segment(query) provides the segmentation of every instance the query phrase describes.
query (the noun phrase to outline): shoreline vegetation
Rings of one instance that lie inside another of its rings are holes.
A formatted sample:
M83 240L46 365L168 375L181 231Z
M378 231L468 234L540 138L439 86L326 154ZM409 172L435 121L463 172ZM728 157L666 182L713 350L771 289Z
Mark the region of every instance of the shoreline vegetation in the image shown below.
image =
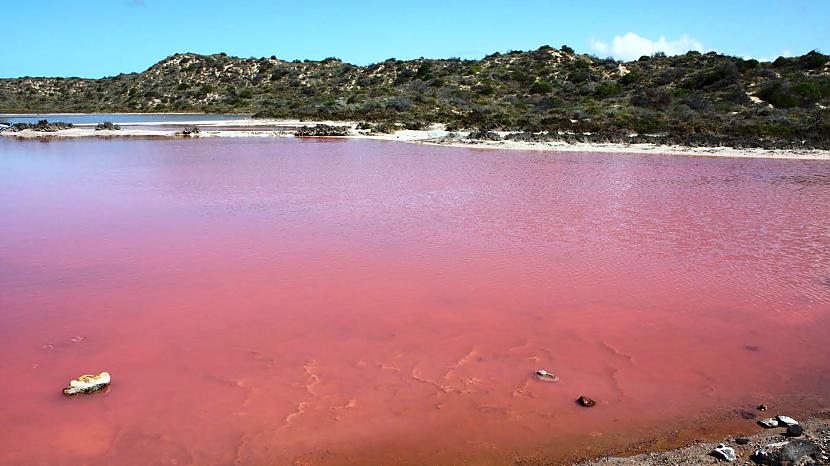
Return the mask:
M584 152L677 155L748 158L765 158L811 160L830 160L830 150L798 148L738 148L722 146L703 146L667 144L647 136L630 135L623 140L611 139L593 134L577 134L565 132L455 131L449 131L446 124L434 124L415 130L392 124L359 122L256 119L225 121L204 121L194 114L194 120L181 122L135 122L116 124L110 122L75 124L42 120L33 124L19 123L0 131L0 136L18 139L40 139L96 137L103 138L126 137L149 138L257 137L344 138L403 142L444 146L486 149L535 150L558 152Z
M537 50L490 54L480 60L442 59L389 60L366 66L356 66L332 57L319 61L286 61L275 58L237 58L225 54L203 55L188 53L171 55L143 72L98 79L29 77L0 79L0 112L17 113L82 112L177 113L197 112L250 114L259 119L292 119L341 122L367 121L374 125L417 132L441 123L450 132L517 134L523 139L585 143L653 144L661 146L755 148L775 150L830 149L830 56L814 51L798 57L780 57L769 63L708 52L668 56L659 53L628 62L579 54L563 44L559 49L544 45Z

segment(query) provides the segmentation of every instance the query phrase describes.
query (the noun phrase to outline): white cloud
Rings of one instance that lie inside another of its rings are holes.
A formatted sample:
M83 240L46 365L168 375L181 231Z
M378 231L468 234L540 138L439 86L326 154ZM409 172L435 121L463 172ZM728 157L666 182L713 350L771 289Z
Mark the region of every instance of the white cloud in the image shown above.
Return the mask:
M644 55L651 55L657 52L662 52L668 55L676 55L685 53L691 50L700 51L705 51L703 44L685 34L681 35L677 40L668 40L662 36L655 41L642 37L631 31L621 36L615 36L610 44L595 38L588 39L590 47L598 56L610 56L616 59L628 61L635 60Z

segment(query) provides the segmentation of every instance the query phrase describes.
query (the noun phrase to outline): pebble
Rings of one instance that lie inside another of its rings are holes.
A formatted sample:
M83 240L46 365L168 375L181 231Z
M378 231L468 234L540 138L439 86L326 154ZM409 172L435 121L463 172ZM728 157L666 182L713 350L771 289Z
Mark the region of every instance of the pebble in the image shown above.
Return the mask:
M580 396L577 400L578 404L584 407L592 407L596 405L596 401L588 397L584 396Z
M765 419L759 420L758 423L759 424L764 427L768 428L772 428L777 427L780 425L779 420L775 418L767 418Z
M794 426L800 424L796 420L792 418L787 416L782 416L780 415L776 417L779 422L779 425Z
M537 377L541 380L553 382L555 382L559 381L559 377L552 373L547 371L544 369L540 369L535 372L535 373Z
M768 409L766 405L764 404L760 404L757 408L757 410L762 411L766 411Z
M746 438L735 438L735 443L739 445L745 445L749 443L750 443L750 439Z
M729 462L736 461L737 457L734 449L723 444L719 444L711 453L711 455L719 459L724 460Z

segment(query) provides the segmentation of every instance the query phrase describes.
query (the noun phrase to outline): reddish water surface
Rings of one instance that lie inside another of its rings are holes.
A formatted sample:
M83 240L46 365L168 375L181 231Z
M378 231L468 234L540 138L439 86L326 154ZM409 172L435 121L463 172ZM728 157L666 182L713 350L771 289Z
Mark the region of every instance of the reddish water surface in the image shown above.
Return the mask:
M0 372L4 380L0 427L0 465L508 464L517 461L557 462L624 449L644 439L662 446L712 432L714 425L753 430L736 412L763 403L794 416L830 404L830 162L486 151L364 141L210 140L98 140L39 142L0 141ZM59 391L73 376L108 369L114 380L108 392L65 399ZM540 367L559 374L559 383L540 382L531 375ZM580 394L596 398L598 405L588 410L573 403Z

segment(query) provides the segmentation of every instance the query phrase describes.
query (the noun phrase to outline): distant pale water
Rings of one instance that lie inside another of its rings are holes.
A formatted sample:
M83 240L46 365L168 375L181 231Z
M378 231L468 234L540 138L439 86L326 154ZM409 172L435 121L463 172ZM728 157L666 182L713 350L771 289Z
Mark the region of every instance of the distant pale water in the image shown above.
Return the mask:
M830 406L830 162L474 150L370 141L233 140L213 138L193 140L0 141L0 346L4 404L0 414L0 465L21 465L499 464L553 464L620 451L633 445L672 446L700 437L718 438L755 429L755 405L768 404L771 413L795 416ZM113 383L107 391L68 400L60 392L70 378L109 371ZM589 409L575 403L583 395L598 401ZM537 378L540 368L558 377Z
M95 124L107 121L120 124L126 124L140 122L167 123L175 123L195 121L230 121L248 119L251 115L227 114L134 114L112 113L103 113L99 114L17 114L13 115L7 114L0 114L0 122L15 123L33 123L45 119L51 122L60 121L75 124Z

